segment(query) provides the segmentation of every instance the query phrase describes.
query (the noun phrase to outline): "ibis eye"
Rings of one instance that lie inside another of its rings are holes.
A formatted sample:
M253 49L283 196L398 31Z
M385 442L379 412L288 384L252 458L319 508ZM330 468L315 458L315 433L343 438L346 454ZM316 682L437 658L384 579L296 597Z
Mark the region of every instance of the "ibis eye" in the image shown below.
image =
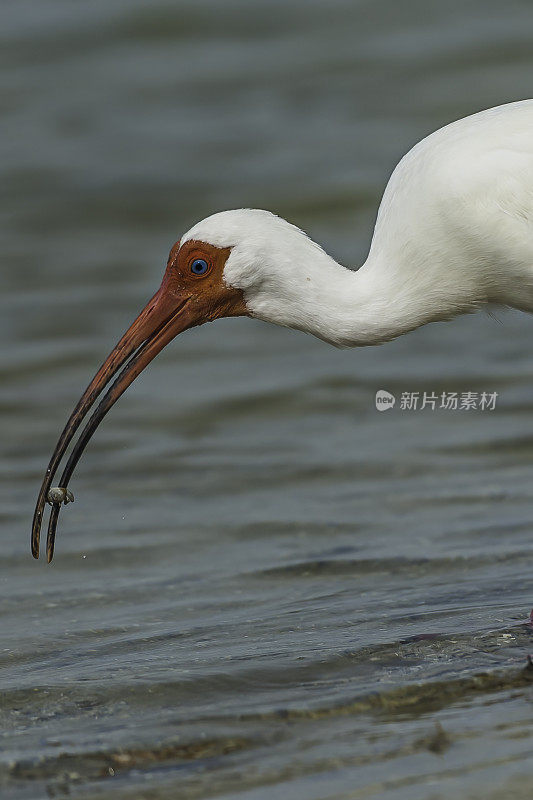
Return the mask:
M196 259L192 261L190 266L191 272L196 275L202 275L207 272L209 267L207 261L203 259Z

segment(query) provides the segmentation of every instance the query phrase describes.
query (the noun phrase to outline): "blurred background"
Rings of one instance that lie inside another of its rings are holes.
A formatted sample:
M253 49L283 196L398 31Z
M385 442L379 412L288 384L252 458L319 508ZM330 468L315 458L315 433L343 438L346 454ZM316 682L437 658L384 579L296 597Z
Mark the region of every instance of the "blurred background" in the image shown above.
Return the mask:
M71 483L77 502L63 511L53 565L31 560L29 535L35 497L57 435L96 367L158 285L171 244L196 221L218 210L246 206L270 209L302 227L342 263L357 267L366 257L377 207L390 171L408 148L437 127L481 109L533 95L533 8L528 0L402 0L149 0L19 0L4 7L0 37L2 271L0 276L1 470L0 784L3 798L61 797L294 799L357 798L527 798L533 790L531 691L521 670L531 647L533 476L531 319L514 311L483 314L425 328L383 347L340 352L299 333L247 320L224 320L184 334L140 377L99 429ZM375 411L376 390L499 392L495 412Z

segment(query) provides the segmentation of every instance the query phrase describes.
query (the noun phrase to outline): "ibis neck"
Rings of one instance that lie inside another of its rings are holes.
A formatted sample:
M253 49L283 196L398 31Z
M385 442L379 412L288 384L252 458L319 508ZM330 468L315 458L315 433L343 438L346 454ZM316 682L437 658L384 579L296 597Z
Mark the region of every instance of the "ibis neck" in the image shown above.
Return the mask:
M329 320L338 341L331 341L341 347L377 345L386 342L432 321L452 316L456 313L444 307L441 298L432 297L431 286L424 286L425 282L410 280L410 273L397 266L368 259L356 272L340 267L344 274L337 286L329 285L330 298L326 305L331 305L332 294L336 294L337 308L337 320Z
M458 315L471 312L490 299L485 286L465 266L461 258L456 261L446 258L440 258L438 253L434 253L432 258L421 257L415 252L405 256L405 262L388 258L386 254L371 249L368 259L359 270L350 274L351 290L342 303L341 316L352 316L351 339L346 346L369 345L383 343L431 322L450 320Z
M384 343L427 323L452 318L458 314L473 310L479 301L464 285L456 292L446 277L446 272L437 265L400 265L371 255L357 272L343 267L322 251L317 251L314 264L306 263L308 276L291 309L288 320L273 320L310 333L338 347L366 346Z

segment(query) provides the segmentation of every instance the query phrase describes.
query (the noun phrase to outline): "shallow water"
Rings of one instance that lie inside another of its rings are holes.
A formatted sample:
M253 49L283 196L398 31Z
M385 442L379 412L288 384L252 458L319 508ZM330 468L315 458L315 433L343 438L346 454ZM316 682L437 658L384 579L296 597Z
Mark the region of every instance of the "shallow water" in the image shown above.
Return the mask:
M529 2L308 2L180 2L20 0L5 10L1 37L3 270L0 303L2 388L1 507L1 797L222 798L312 800L377 797L396 800L530 797L533 790L531 673L524 670L531 645L533 478L531 319L517 313L483 314L424 329L383 347L343 353L301 334L245 320L223 321L186 333L163 353L114 409L93 440L71 484L78 501L62 513L54 563L34 562L29 554L29 530L35 495L58 431L99 362L157 285L170 245L191 223L214 210L248 205L271 208L305 228L345 264L360 264L366 251L377 203L390 169L408 147L432 128L483 107L531 95L533 9ZM377 389L393 392L498 392L495 411L375 411Z

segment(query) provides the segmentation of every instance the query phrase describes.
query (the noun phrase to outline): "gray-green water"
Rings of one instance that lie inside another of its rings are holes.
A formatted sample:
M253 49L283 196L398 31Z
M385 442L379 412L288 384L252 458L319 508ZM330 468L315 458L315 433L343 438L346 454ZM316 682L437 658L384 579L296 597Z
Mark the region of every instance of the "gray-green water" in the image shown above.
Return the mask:
M532 691L524 669L532 635L533 420L533 319L517 313L482 315L424 329L381 348L341 352L297 333L245 320L223 321L182 335L133 386L98 431L72 482L78 501L63 512L53 566L29 556L29 529L36 492L58 431L96 367L159 281L169 247L194 221L218 209L245 206L269 207L302 226L345 264L364 259L379 198L392 166L413 142L441 124L484 107L533 95L533 9L529 0L364 1L165 2L161 0L20 0L3 8L0 41L2 243L1 346L1 774L2 798L215 798L315 800L353 799L526 798L533 792ZM374 393L382 387L390 391L499 392L494 412L374 410Z

